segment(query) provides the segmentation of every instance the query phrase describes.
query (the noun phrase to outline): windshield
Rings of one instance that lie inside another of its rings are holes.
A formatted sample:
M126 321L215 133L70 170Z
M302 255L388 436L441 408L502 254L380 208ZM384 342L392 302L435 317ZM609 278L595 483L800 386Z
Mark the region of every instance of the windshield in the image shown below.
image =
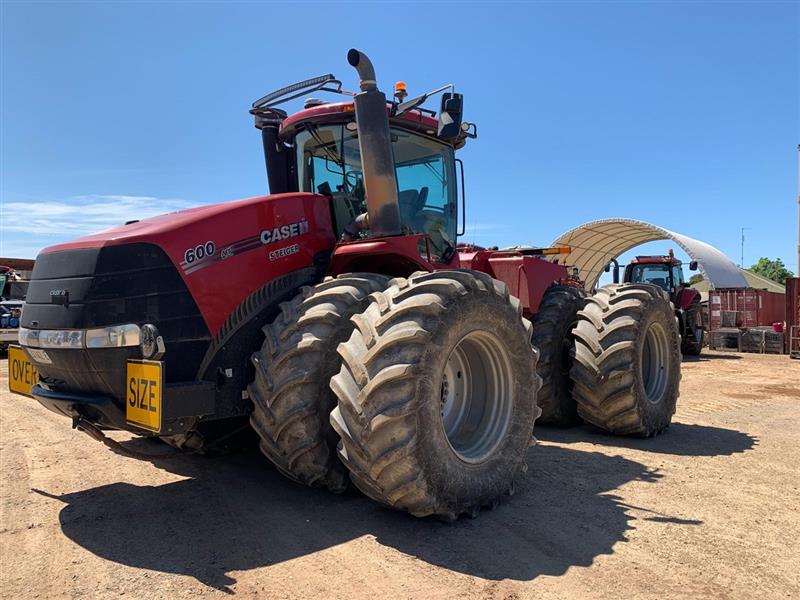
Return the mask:
M665 263L661 264L640 264L632 266L631 271L631 283L649 283L658 286L667 291L670 291L670 275L671 265Z
M431 258L437 261L447 261L455 248L456 230L456 191L454 181L454 152L451 147L428 138L394 127L391 131L401 220L404 233L429 234ZM299 190L324 194L332 198L337 237L359 215L367 211L366 207L357 132L352 129L354 123L319 126L309 125L297 135L296 144L299 185Z

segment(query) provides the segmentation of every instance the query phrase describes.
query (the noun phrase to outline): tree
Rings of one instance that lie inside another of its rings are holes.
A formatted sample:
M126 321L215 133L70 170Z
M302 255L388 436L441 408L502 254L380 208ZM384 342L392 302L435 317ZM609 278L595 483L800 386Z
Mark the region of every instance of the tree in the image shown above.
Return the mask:
M793 273L787 269L781 259L772 260L766 257L761 257L757 263L748 269L750 271L782 284L785 284L786 278L793 277Z
M691 276L688 282L690 286L693 286L703 281L704 278L703 275L698 273Z

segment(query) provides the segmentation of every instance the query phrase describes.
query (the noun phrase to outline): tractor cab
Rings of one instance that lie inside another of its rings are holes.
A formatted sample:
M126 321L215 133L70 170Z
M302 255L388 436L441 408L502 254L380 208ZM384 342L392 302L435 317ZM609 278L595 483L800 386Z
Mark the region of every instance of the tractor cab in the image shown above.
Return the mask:
M625 267L624 282L633 284L642 283L656 285L665 291L674 307L679 324L682 353L690 355L699 355L704 344L704 334L700 293L685 283L681 261L675 258L671 248L668 255L648 256L638 256ZM698 261L691 261L688 268L692 271L698 270ZM615 265L614 276L615 283L619 280L618 264L613 260ZM610 271L611 265L607 265L606 271Z
M343 90L340 82L330 74L280 89L255 102L250 112L255 116L255 126L261 130L271 193L307 192L327 197L330 202L333 228L339 242L348 243L395 237L394 246L402 245L430 266L450 264L456 258L456 239L459 234L458 213L459 193L455 153L470 138L477 137L475 124L462 123L462 95L447 91L451 84L409 100L405 83L397 82L392 101L362 81L362 91L358 94ZM352 101L328 103L313 97L306 99L303 110L290 116L276 105L315 92L325 92L353 97ZM439 113L421 107L425 101L443 91ZM366 174L361 158L364 153L380 159L370 161ZM361 56L353 56L358 69L370 68Z
M666 291L673 300L676 294L687 285L684 278L681 261L675 258L671 248L668 255L650 256L638 256L625 267L624 283L647 283L656 285ZM689 266L690 270L697 270L697 263L693 260Z
M421 234L428 237L432 258L437 262L446 262L454 252L457 229L457 191L455 183L455 163L453 147L429 136L405 129L401 126L391 126L390 131L396 177L401 229L403 235ZM334 227L337 237L345 242L368 237L368 222L359 221L360 216L368 213L357 131L352 120L342 123L316 124L313 120L299 125L293 136L294 161L298 190L320 194L330 198Z

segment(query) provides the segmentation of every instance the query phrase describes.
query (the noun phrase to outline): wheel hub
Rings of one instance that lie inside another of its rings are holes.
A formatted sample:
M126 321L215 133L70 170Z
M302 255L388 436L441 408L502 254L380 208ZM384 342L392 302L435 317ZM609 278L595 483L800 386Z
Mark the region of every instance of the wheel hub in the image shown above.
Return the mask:
M471 463L479 463L488 459L503 439L509 426L513 404L511 363L500 341L490 332L472 332L461 339L452 351L446 363L442 377L441 390L441 415L443 428L451 448L461 460Z
M640 362L642 379L647 399L652 403L656 404L662 401L667 387L668 373L669 345L667 333L660 323L653 322L649 325L645 335Z

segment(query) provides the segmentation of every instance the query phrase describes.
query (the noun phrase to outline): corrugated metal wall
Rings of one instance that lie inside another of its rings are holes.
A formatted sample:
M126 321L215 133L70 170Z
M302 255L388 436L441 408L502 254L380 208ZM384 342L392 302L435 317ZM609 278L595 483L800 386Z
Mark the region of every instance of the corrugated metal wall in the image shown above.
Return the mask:
M787 353L791 354L793 352L800 353L800 340L796 340L792 346L791 338L793 334L793 327L800 327L800 277L788 278L785 283L787 292L786 295L786 315L785 342ZM800 335L800 331L794 331L795 336Z
M786 317L786 303L785 294L749 288L739 289L718 289L709 291L709 316L710 330L716 330L722 327L739 327L744 328L771 325L775 322L783 322Z

